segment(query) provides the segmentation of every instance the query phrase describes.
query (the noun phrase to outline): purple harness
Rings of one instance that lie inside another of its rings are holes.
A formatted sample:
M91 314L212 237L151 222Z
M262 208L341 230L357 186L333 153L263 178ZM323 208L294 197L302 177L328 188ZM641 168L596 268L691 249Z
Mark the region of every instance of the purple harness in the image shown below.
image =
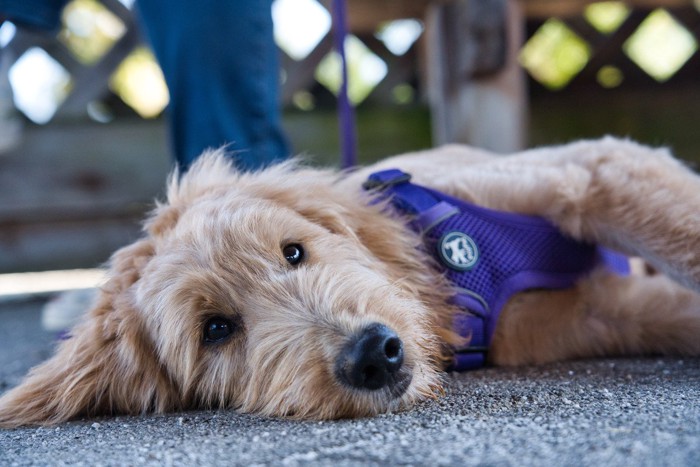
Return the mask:
M411 218L410 227L422 236L426 248L445 268L445 274L457 291L451 301L465 311L455 317L453 326L461 336L470 337L469 347L455 350L455 360L450 370L463 371L480 368L486 364L486 356L501 310L511 296L526 289L561 289L573 286L577 280L602 262L612 271L621 275L630 273L627 257L593 244L580 242L565 236L552 224L543 218L493 210L477 206L425 187L410 183L410 175L395 169L372 173L363 188L381 190L398 212Z

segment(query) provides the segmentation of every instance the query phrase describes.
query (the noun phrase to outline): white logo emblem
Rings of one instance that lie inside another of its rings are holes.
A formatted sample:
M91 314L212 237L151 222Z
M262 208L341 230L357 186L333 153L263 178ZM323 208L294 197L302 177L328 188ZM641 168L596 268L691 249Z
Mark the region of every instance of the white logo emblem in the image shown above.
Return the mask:
M440 257L448 267L461 271L465 271L472 268L478 261L479 254L478 249L474 241L467 235L461 232L453 231L444 235L440 240L438 246Z

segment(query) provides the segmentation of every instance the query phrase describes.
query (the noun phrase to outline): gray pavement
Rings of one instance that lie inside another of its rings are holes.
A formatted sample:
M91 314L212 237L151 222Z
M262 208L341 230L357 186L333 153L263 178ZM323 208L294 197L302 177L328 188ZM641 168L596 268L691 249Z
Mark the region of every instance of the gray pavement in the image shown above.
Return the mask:
M382 415L374 418L328 422L301 422L263 418L226 411L207 411L140 417L119 417L81 420L54 427L0 430L0 466L25 465L457 465L520 466L539 465L700 466L700 359L651 358L647 359L612 359L570 362L533 368L491 369L447 376L447 395L404 413ZM16 384L28 368L50 355L53 336L42 331L39 324L40 301L0 303L0 392Z

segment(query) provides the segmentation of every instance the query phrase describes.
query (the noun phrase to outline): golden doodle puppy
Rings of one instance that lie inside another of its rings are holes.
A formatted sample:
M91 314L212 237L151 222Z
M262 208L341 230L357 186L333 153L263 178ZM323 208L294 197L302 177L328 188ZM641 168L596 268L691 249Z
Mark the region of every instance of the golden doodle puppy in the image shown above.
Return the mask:
M170 178L166 202L158 205L146 222L144 238L114 253L98 302L49 360L34 368L23 382L0 398L0 427L56 423L80 416L176 411L197 408L228 408L267 415L322 419L363 416L408 408L415 402L441 395L441 373L448 367L539 364L556 360L611 355L672 354L700 356L700 179L662 149L652 149L627 141L608 138L496 157L473 147L451 146L387 159L372 167L345 173L305 168L291 161L254 173L237 173L220 150L202 156L186 174ZM606 263L603 247L643 258L648 266L630 273ZM450 219L484 224L461 229L440 226ZM469 285L470 275L490 284Z

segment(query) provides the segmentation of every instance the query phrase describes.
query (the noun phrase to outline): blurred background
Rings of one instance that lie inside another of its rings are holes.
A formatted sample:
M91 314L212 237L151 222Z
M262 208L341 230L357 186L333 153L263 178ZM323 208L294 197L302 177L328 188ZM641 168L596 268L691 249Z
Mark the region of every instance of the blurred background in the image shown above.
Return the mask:
M500 152L608 134L627 136L654 145L665 145L691 163L700 159L700 53L700 0L641 0L596 2L584 0L347 0L351 34L346 41L350 76L350 98L357 107L360 162L368 162L394 154L454 141L477 145ZM71 0L63 11L61 30L56 34L41 34L4 22L0 31L0 296L87 286L101 280L95 270L117 248L139 237L139 221L159 194L172 165L163 115L168 103L168 91L159 68L143 39L132 13L133 0ZM295 152L321 165L338 164L339 151L335 96L340 84L339 58L332 48L330 2L313 0L274 0L275 39L281 51L284 124ZM79 272L25 275L18 272L75 270Z

